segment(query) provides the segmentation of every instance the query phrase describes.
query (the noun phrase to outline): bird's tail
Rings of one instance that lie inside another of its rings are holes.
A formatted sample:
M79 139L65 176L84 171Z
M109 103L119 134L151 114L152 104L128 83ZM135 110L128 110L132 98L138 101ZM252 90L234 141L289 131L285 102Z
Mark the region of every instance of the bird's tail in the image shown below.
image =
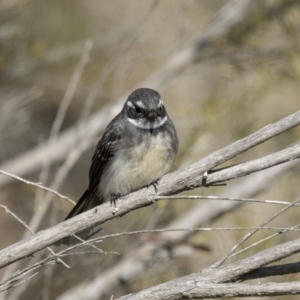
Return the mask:
M88 191L87 189L84 193L73 208L69 213L65 219L66 220L67 220L85 211L88 205Z
M67 220L90 209L98 204L99 203L95 203L95 197L91 197L88 192L88 190L86 190L77 203L70 212L65 219L66 220ZM79 243L80 241L79 239L73 236L70 236L63 239L54 245L58 246L62 244L72 245L73 244ZM89 238L93 233L94 229L90 227L90 229L85 230L75 235L77 236L81 239L85 240Z

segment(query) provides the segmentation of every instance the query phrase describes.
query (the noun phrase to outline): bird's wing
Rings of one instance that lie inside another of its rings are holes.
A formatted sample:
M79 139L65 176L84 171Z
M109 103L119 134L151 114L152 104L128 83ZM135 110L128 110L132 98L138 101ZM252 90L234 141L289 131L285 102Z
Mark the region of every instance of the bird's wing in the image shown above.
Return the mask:
M104 200L98 192L98 187L100 179L108 161L115 155L115 151L119 146L122 139L123 133L125 128L123 122L118 122L119 114L107 127L102 137L98 143L92 159L92 161L89 173L89 178L90 180L88 188L68 215L65 220L75 216L100 204L103 203Z
M116 149L118 149L120 144L122 140L124 129L125 128L124 124L120 122L116 122L112 121L108 126L105 131L102 137L98 143L92 159L92 162L89 173L89 179L90 179L88 191L89 196L94 196L97 191L98 186L103 172L106 167L108 162L115 154ZM103 199L97 199L101 202L97 204L103 203Z

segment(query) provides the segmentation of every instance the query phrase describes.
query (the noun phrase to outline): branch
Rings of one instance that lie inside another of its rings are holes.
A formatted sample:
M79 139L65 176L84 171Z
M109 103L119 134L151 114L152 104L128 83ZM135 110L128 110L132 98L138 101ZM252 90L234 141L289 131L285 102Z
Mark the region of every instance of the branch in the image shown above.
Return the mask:
M26 180L20 177L9 173L2 170L0 170L0 174L3 174L10 177L20 181L27 184L27 185L31 185L34 186L51 193L57 196L63 200L65 200L73 204L73 205L77 204L75 202L66 196L63 195L54 190L44 186L40 183L37 183Z
M300 271L300 262L296 262L298 263L292 263L267 267L260 268L256 270L245 275L241 276L239 280L242 281L253 279L256 279L266 277L283 275L299 273Z
M159 289L149 293L148 289L141 292L116 299L117 300L148 300L159 299L170 300L197 299L222 298L245 297L249 296L256 297L268 296L293 295L300 294L300 282L277 283L257 284L253 285L241 284L221 284L192 282L184 278L180 278L175 282L169 283L169 286L158 286ZM178 286L179 279L181 280L180 285Z
M34 253L68 236L73 235L86 229L92 227L102 224L118 216L122 216L136 209L153 204L158 195L168 195L177 193L189 189L203 186L203 173L265 141L288 129L292 128L300 123L300 111L299 111L271 125L265 127L255 133L232 144L214 153L196 163L175 172L165 175L159 182L158 194L154 194L152 188L144 188L127 196L120 198L117 212L113 214L110 205L106 203L46 230L42 231L31 237L7 248L0 252L0 267L6 266L18 260ZM295 159L300 157L300 145L295 146L260 159L251 161L219 172L214 173L208 176L207 183L215 183L225 181L276 165L285 162Z
M90 300L95 300L102 297L110 291L116 289L120 282L127 282L138 277L147 272L148 266L154 264L161 265L164 261L169 259L170 255L156 255L162 251L166 251L168 245L176 243L188 238L191 232L186 231L182 232L173 232L172 234L164 233L160 235L158 240L154 242L150 241L144 243L135 249L133 254L129 252L122 260L106 270L100 273L88 283L84 282L69 289L60 296L58 300L83 300L88 294ZM191 209L165 227L167 229L177 228L181 226L190 227L200 227L208 223L241 206L241 203L228 201L219 201L211 200L197 205L193 205ZM296 160L256 174L250 177L242 179L239 183L238 187L227 188L221 195L229 195L253 197L264 191L279 178L299 164Z
M209 269L200 273L193 274L164 283L144 290L133 295L121 297L120 300L158 299L173 300L193 298L195 299L221 297L248 296L263 295L268 296L290 294L300 294L300 285L292 283L270 283L257 285L233 284L223 284L240 280L241 276L258 269L265 265L284 258L293 254L300 252L300 239L285 243L260 252L252 256L230 264L220 269L216 268Z

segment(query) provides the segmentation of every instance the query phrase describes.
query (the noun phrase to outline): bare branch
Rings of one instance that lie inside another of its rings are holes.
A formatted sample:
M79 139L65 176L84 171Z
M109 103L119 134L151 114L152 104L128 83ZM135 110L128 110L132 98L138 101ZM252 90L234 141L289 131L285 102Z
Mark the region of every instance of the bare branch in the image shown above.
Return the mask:
M15 287L29 280L34 277L34 276L38 274L38 272L37 272L33 274L32 275L25 279L20 281L20 280L17 279L9 282L8 283L6 286L0 289L0 292L3 292L13 287ZM15 282L17 283L14 283Z
M155 200L178 200L182 199L191 200L217 200L221 201L223 200L232 201L243 202L272 204L283 205L290 205L290 202L281 201L275 200L262 200L251 198L239 198L235 197L215 196L210 196L190 195L177 195L175 196L160 196L155 198ZM300 204L295 203L294 206L300 206Z
M34 234L34 232L28 225L15 214L6 207L7 206L0 205L0 207L4 209L7 214L10 215L26 228L31 234ZM59 258L56 259L66 267L69 268L71 267L64 262L64 261ZM51 254L55 257L56 255L53 250L49 247L47 247L47 248Z
M280 276L290 274L295 274L300 272L300 262L296 262L296 263L285 264L267 267L263 267L258 269L243 276L241 276L240 280L242 281L267 277L274 276Z
M224 227L216 228L212 227L190 228L185 228L159 229L143 230L139 230L128 232L122 232L114 234L99 237L92 239L89 240L90 244L92 242L101 242L106 239L132 235L153 233L174 232L180 231L187 232L212 231L243 231L260 230L275 231L279 231L278 234L280 234L287 231L300 231L299 225L296 225L298 226L288 228L274 227ZM81 240L85 242L87 241Z
M270 283L256 286L262 288L258 294L250 287L256 287L255 285L233 284L227 287L231 287L222 291L222 284L239 280L242 276L260 268L265 265L284 258L293 254L300 252L300 239L285 243L260 252L252 256L227 265L222 268L211 268L199 273L193 274L164 283L144 290L138 293L119 298L123 300L128 299L133 300L144 299L142 300L151 299L188 299L184 296L191 292L197 291L193 294L190 294L191 298L202 298L225 297L230 297L247 295L251 296L260 295L275 295L273 287L278 286L286 287L280 291L284 294L296 294L300 294L300 289L294 289L293 283L278 283L274 284ZM238 294L231 294L231 291L234 291L234 286L239 290ZM243 294L241 290L236 287L242 286L244 291L248 290L247 294ZM213 283L214 288L210 287ZM299 283L296 284L299 288Z
M237 244L230 250L228 254L221 259L217 264L218 266L225 262L227 258L229 258L239 246L240 246L248 239L258 231L260 229L254 229L240 240L238 244ZM269 223L277 217L287 210L300 202L300 199L298 199L294 201L287 206L278 211L278 212L271 217L264 221L260 226L262 227Z
M286 232L285 228L283 231L280 231L271 235L261 239L256 242L255 242L239 251L234 252L234 253L229 256L230 258L235 256L248 250L270 239L271 239L276 236L285 232ZM294 230L298 229L300 226L300 224L297 224L297 225L290 228L288 229Z
M59 300L79 299L83 299L86 295L95 300L114 288L120 281L125 282L137 277L144 272L151 261L153 254L165 248L166 245L180 241L187 238L191 232L185 231L170 235L166 233L161 234L159 240L154 243L149 241L144 243L139 247L135 249L134 254L128 253L123 260L113 266L100 274L89 283L77 285L69 290L59 297ZM240 202L216 201L212 200L207 202L199 204L195 206L179 218L171 222L166 228L178 228L182 226L191 227L201 226L237 208L242 204ZM248 178L241 180L238 187L228 188L223 194L233 194L237 196L246 195L249 197L256 195L263 191L278 178L297 165L298 161L293 161L256 174ZM156 263L160 263L164 260L168 259L168 256L164 255L156 259Z
M113 214L109 204L104 204L91 210L55 226L47 230L45 230L26 240L20 242L5 249L0 252L0 267L3 267L11 263L36 252L68 236L103 223L115 217L124 215L133 210L153 204L157 195L154 194L152 189L144 188L125 197L122 197L119 202L118 212ZM300 123L300 112L297 112L271 125L267 126L253 134L234 143L185 168L166 175L159 182L158 195L168 195L192 188L203 186L203 173L241 153L288 129L293 127ZM295 146L268 156L224 170L209 175L207 179L208 184L220 182L249 174L253 172L274 166L280 163L286 162L300 157L300 145Z
M35 186L43 190L45 190L49 192L54 194L63 200L66 200L74 205L75 205L75 202L66 196L63 195L54 190L44 186L40 183L35 183L24 179L20 177L9 173L2 170L0 170L0 173L10 177L16 179L29 185Z
M4 205L0 205L1 208L4 209L7 214L11 216L21 224L32 234L34 234L34 230L33 232L30 227L22 220L15 214L5 206Z
M197 280L191 281L185 278L181 278L174 282L171 283L167 286L159 286L154 290L150 292L149 289L135 294L126 296L116 299L117 300L148 300L159 299L170 300L197 299L222 298L245 297L259 297L268 296L293 295L300 294L300 282L277 283L259 284L254 284L250 285L244 284L221 284L197 282Z

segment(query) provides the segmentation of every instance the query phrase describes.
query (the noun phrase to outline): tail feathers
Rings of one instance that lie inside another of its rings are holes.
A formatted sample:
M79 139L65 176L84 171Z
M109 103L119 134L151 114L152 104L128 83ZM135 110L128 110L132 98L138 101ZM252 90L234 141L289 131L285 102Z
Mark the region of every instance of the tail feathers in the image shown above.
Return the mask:
M86 190L73 208L69 213L65 219L65 221L74 217L82 213L90 208L89 206L91 205L92 197L89 197L88 192L88 190ZM80 240L74 237L70 236L67 237L54 244L55 246L59 246L63 244L68 245L72 245L76 244L80 242ZM91 228L89 228L77 234L77 236L84 240L88 238L90 236Z
M71 218L88 210L97 205L98 204L93 202L95 202L95 198L90 196L88 192L88 190L86 190L77 203L70 212L65 219L66 220L70 219ZM80 242L80 240L74 237L70 236L63 239L54 245L56 246L60 246L61 244L72 245ZM77 234L77 236L84 240L88 239L93 231L93 228L89 228Z
M85 211L88 206L88 205L92 198L88 199L88 190L86 190L77 203L70 212L65 219L66 220L67 220Z

